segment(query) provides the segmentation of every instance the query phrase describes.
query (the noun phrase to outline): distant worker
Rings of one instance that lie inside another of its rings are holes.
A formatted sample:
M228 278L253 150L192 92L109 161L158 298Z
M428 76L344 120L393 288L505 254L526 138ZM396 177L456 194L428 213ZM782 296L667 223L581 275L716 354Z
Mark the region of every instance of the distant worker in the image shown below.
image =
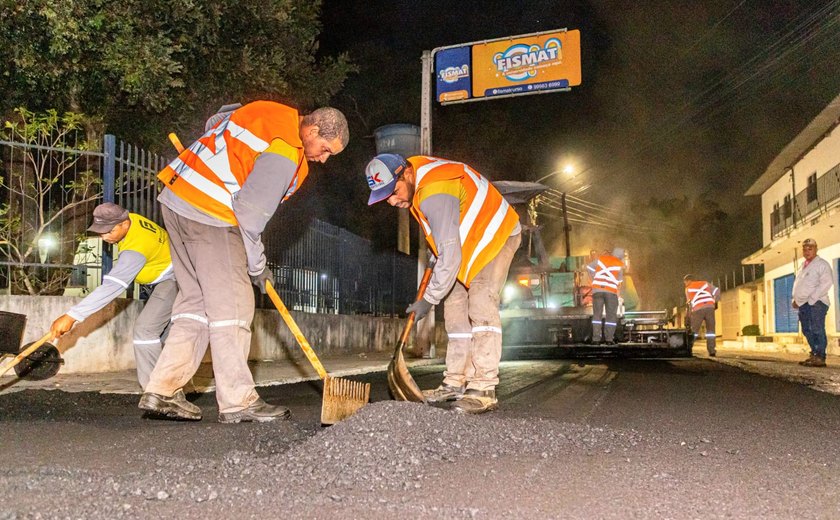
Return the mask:
M117 245L119 254L115 265L103 278L103 283L81 301L52 323L51 331L57 338L70 331L76 322L81 322L113 301L135 281L151 288L151 294L135 322L133 332L133 344L138 378L141 388L145 389L163 347L162 337L170 322L172 308L177 292L170 255L168 234L160 226L138 214L131 213L114 203L102 203L93 210L93 222L88 231L98 234L105 242Z
M618 314L620 288L624 278L624 249L616 247L611 254L605 252L587 266L587 271L591 280L593 313L592 322L592 342L614 345Z
M414 156L407 159L395 154L380 154L366 166L367 181L372 191L368 205L385 200L394 207L409 208L419 223L437 260L431 280L422 298L405 309L419 320L428 314L431 308L445 298L444 317L449 341L443 382L437 389L423 391L428 402L458 401L451 408L460 413L479 414L496 409L498 405L495 389L499 382L498 374L502 347L502 333L499 309L500 294L507 277L511 261L522 240L518 215L489 181L466 164L427 156Z
M688 305L690 314L690 326L696 340L699 336L701 325L705 324L705 331L706 345L709 356L716 357L716 335L715 312L720 296L720 290L710 283L689 274L684 276L684 282L686 301Z
M289 409L264 402L256 392L253 377L247 364L255 306L252 283L265 292L266 281L274 281L266 260L261 234L280 203L295 194L309 175L307 161L323 162L344 150L350 137L345 116L336 109L322 108L302 117L291 107L268 101L258 101L245 105L226 106L207 121L204 134L158 174L165 187L159 197L170 240L174 270L179 283L179 295L174 304L172 324L165 348L138 407L165 417L201 420L201 409L185 399L181 389L197 371L210 342L220 422L269 421L289 417Z
M826 316L829 306L829 293L833 285L834 276L829 262L817 255L818 246L815 240L808 238L802 242L802 250L804 263L795 277L792 293L793 298L792 307L798 310L798 317L802 328L802 332L808 342L811 352L809 358L799 363L804 366L825 367L827 340L825 325Z

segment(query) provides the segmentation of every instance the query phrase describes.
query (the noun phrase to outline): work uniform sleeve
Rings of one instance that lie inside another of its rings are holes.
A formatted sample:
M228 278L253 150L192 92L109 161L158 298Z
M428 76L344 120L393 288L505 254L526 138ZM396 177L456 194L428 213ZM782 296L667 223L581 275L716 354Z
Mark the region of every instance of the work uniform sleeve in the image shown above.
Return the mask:
M597 266L598 261L596 260L586 266L588 277L589 275L590 284L593 282L598 268L598 264Z
M459 231L460 215L459 201L456 197L446 194L436 194L428 197L421 202L420 209L429 222L432 236L438 252L438 257L431 278L424 295L425 299L433 304L438 304L450 291L457 279L457 275L461 265L462 254Z
M80 302L69 310L66 314L80 322L104 307L128 288L145 265L147 260L141 253L131 250L120 251L117 262L109 273L103 277L103 282Z
M716 303L719 302L721 295L719 288L710 284L710 286L712 289L712 294Z
M264 152L257 157L252 171L239 191L233 197L233 210L238 223L245 247L248 263L248 273L252 276L258 275L265 269L266 261L261 235L271 217L276 211L297 171L297 164L289 155L296 150L278 139Z

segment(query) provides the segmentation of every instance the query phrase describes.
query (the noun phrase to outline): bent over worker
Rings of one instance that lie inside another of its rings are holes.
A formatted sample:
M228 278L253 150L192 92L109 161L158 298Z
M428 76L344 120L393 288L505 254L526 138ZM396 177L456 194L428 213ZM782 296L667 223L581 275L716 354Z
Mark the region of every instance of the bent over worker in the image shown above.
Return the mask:
M255 304L251 282L265 292L266 280L274 281L266 263L261 233L281 202L292 196L307 178L309 161L323 162L344 149L350 139L346 120L339 110L324 107L302 118L295 109L275 102L258 101L242 106L228 106L206 123L205 134L160 172L159 177L165 187L158 199L163 204L163 217L170 235L173 265L179 284L179 294L175 301L167 346L154 370L138 407L168 417L196 420L201 418L201 409L187 401L179 390L193 375L201 363L209 339L220 422L269 421L290 416L287 408L265 403L255 391L253 377L247 364Z
M684 276L685 295L690 311L690 326L696 340L699 336L701 325L705 323L705 335L708 354L712 357L716 356L716 336L715 311L716 305L720 298L720 290L708 282L689 274Z
M498 375L502 341L499 299L513 256L521 241L519 217L488 180L466 164L427 156L404 157L394 154L380 154L367 165L366 174L371 193L369 205L386 199L391 206L409 208L420 225L437 260L431 279L423 297L406 309L420 319L445 297L444 317L449 341L443 382L437 389L423 391L428 402L459 401L451 407L457 412L477 414L498 408L495 389L499 381Z
M103 277L103 283L51 324L51 331L56 338L70 331L76 322L81 322L104 307L116 298L134 282L151 287L151 294L135 322L133 332L133 344L138 378L141 388L145 389L152 371L163 349L162 338L170 321L173 303L177 293L170 254L168 234L160 226L138 214L131 213L114 203L102 203L93 210L93 223L87 230L97 234L107 243L117 245L119 256L111 271Z
M625 251L621 248L614 248L612 254L604 253L586 266L591 280L593 313L592 322L592 343L605 343L609 345L616 344L614 339L617 323L620 287L623 282L624 266L623 259Z

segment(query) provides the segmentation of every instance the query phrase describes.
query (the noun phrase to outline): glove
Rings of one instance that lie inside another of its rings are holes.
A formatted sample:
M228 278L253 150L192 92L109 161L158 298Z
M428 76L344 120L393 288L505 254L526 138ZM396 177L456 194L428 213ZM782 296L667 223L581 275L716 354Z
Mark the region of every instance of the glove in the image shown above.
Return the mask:
M424 297L413 303L406 309L406 313L409 314L413 312L415 315L415 320L419 321L426 316L429 312L433 305L432 303L428 302Z
M270 269L266 267L260 274L256 275L251 275L250 277L253 285L257 286L260 290L262 294L267 294L266 287L266 281L270 281L272 286L274 286L275 282L273 275Z

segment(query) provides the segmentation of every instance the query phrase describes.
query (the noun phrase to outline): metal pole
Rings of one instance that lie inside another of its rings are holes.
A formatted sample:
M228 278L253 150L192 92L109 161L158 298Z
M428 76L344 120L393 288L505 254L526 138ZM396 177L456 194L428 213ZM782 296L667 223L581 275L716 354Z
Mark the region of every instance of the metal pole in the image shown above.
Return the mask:
M110 134L104 135L103 146L104 157L103 166L103 202L114 202L115 198L115 165L116 139L114 135ZM113 264L113 255L111 245L103 242L102 247L102 260L101 281L104 281L104 276L110 272Z
M420 151L421 155L431 155L432 147L432 122L431 118L432 104L432 72L433 64L431 51L422 51L421 110ZM432 309L426 317L417 322L416 351L421 357L435 358L434 329L434 309ZM418 265L417 273L418 287L423 276L427 262L427 250L425 238L422 229L419 230Z
M568 222L567 208L566 201L566 193L562 192L561 202L563 214L564 228L565 246L566 256L567 260L571 255L570 240L570 228Z

